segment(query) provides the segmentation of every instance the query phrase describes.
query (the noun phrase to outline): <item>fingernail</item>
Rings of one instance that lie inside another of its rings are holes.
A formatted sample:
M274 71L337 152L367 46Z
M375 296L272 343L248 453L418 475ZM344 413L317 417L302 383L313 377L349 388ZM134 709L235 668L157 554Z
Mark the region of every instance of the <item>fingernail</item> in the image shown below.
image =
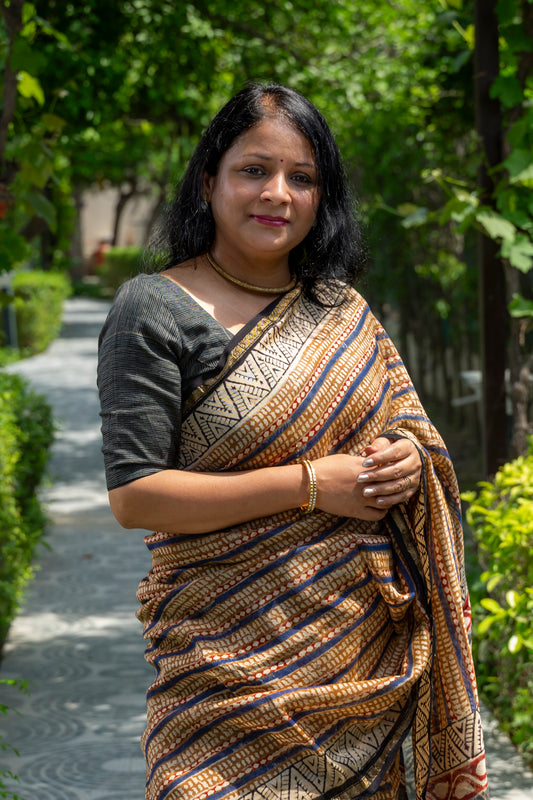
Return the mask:
M376 500L377 505L382 506L385 504L385 499L381 498L380 498Z
M367 458L362 462L362 466L365 468L369 467L374 466L374 460L371 458Z
M369 480L370 478L369 474L365 473L363 473L358 476L357 481L360 483L364 482Z
M368 497L374 495L375 493L375 489L371 488L365 488L362 493L364 497Z

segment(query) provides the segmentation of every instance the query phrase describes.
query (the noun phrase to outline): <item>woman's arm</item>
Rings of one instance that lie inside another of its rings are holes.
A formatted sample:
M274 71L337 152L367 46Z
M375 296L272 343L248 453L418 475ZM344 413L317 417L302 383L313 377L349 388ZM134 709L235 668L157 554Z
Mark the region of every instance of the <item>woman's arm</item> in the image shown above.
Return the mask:
M109 492L110 505L115 516L124 528L140 528L178 533L206 533L262 517L296 508L307 502L309 492L306 472L302 465L294 464L285 466L238 472L218 473L199 473L176 470L164 470L136 480Z
M109 498L114 515L123 527L165 531L171 533L205 533L300 507L310 499L307 472L301 463L239 472L217 473L199 473L176 470L164 470L138 479L110 491ZM370 446L375 467L365 467L368 457L338 454L313 460L318 488L316 507L334 515L370 520L380 520L392 505L406 501L419 486L420 462L415 446L408 440L392 442L382 439ZM411 477L411 486L404 487L404 478Z

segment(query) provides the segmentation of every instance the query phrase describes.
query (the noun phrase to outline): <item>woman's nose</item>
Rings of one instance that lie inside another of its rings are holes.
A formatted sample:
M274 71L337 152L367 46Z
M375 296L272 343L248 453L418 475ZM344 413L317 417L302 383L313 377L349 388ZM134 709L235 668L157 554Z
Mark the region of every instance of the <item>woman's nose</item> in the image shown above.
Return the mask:
M284 173L280 171L271 177L264 186L261 195L261 199L268 200L275 202L290 202L290 196L289 187L285 177Z

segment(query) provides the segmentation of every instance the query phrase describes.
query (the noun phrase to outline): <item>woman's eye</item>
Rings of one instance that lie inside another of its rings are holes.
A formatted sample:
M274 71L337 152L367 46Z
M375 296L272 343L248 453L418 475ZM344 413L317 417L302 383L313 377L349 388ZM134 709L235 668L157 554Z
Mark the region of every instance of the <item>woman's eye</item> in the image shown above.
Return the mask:
M249 174L254 176L263 175L264 173L263 169L259 167L251 166L249 167L245 167L243 171Z
M303 174L299 174L292 177L297 182L307 184L311 184L312 182L311 178L307 175Z

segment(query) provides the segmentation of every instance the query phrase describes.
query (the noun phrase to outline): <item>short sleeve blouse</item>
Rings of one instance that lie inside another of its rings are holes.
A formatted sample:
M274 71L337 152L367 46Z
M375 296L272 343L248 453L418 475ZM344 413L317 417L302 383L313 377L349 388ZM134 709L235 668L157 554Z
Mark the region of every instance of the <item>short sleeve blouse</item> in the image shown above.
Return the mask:
M173 282L159 274L149 275L141 274L127 282L119 289L100 335L99 344L98 383L101 407L104 462L108 489L116 488L131 481L165 469L176 468L180 437L182 401L193 389L218 373L224 361L226 347L233 335L212 317L189 295Z

